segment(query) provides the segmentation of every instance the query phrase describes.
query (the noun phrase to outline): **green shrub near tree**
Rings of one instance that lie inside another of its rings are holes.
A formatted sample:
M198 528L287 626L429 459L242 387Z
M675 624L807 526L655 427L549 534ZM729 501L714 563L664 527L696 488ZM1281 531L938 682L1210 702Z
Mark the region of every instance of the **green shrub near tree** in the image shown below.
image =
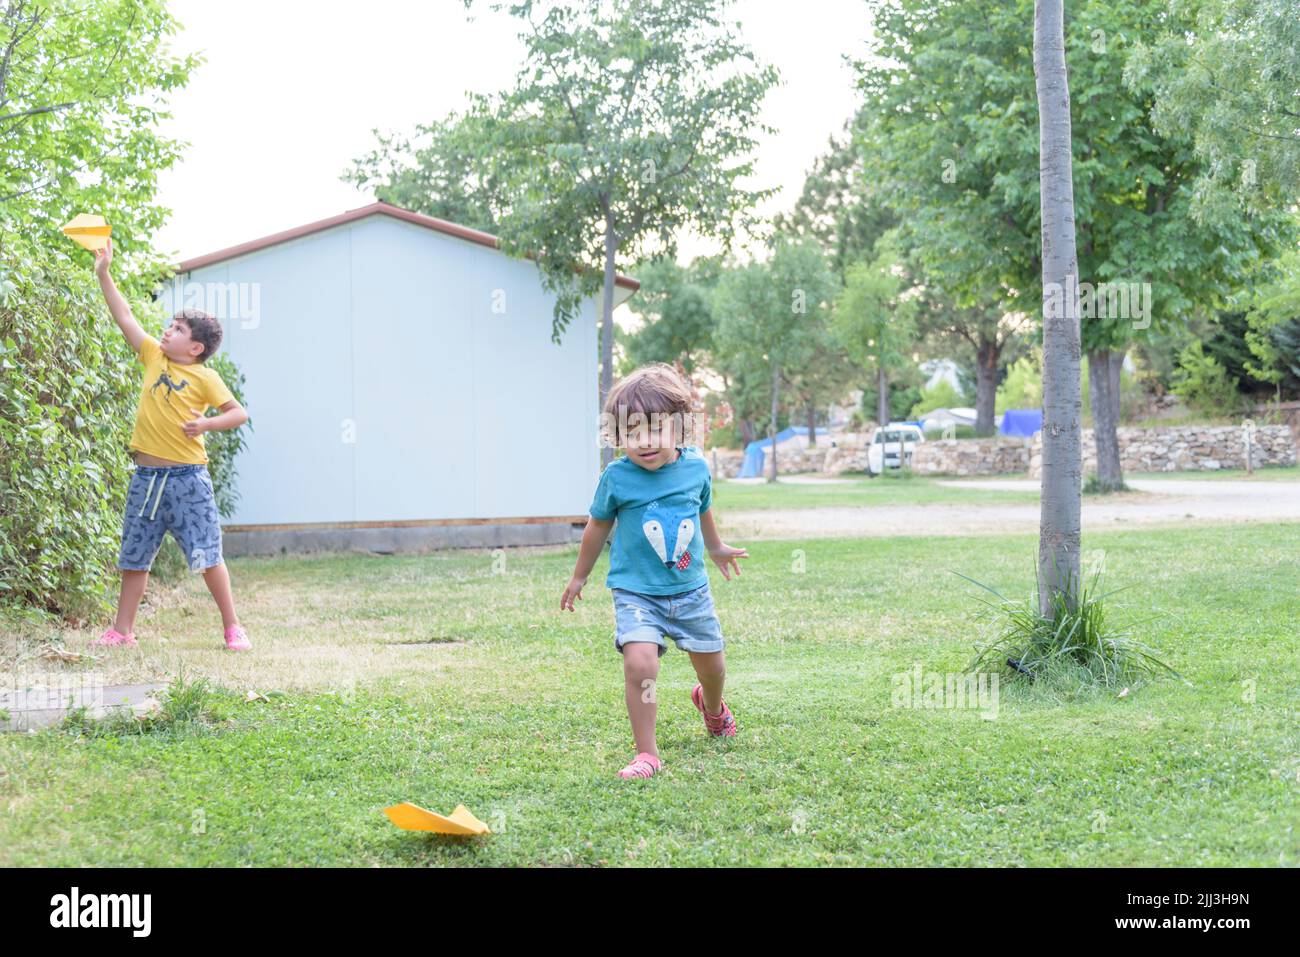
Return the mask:
M910 418L915 419L937 409L961 407L965 404L963 398L952 384L945 379L941 379L931 387L924 387L921 391L921 399L911 407Z
M1182 351L1172 390L1191 408L1208 415L1231 415L1241 410L1242 402L1238 383L1214 356L1206 354L1200 341L1196 341Z
M132 430L130 411L139 389L138 375L132 375L132 351L114 327L111 335L93 319L103 308L90 270L78 277L63 262L42 256L10 239L5 246L0 269L0 495L0 602L76 616L87 614L102 603L108 557L116 550L126 487L126 446Z

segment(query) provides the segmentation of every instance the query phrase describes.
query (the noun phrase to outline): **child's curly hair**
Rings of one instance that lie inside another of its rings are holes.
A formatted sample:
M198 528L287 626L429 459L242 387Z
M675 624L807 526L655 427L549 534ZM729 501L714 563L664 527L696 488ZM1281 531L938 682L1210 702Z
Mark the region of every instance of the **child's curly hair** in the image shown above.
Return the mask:
M641 421L653 431L666 415L678 423L677 437L681 439L697 426L692 406L693 398L691 388L673 366L659 362L642 366L620 380L607 395L604 410L607 422L615 427L619 446L626 446L627 432L637 428L637 421L631 418L637 413L644 417Z
M204 350L197 358L198 363L204 362L218 351L223 337L222 327L218 319L207 313L195 308L186 308L174 313L173 320L185 323L190 332L191 340L204 346Z

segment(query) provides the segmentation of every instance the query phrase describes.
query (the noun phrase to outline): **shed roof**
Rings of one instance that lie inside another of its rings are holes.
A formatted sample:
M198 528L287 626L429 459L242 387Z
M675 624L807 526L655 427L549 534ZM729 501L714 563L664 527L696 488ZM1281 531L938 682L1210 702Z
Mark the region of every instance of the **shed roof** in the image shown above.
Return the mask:
M295 239L374 215L385 215L495 249L500 249L500 240L494 235L380 201L330 217L306 224L183 261L176 265L177 272L185 273ZM640 288L638 280L616 273L615 285L629 290L629 296Z

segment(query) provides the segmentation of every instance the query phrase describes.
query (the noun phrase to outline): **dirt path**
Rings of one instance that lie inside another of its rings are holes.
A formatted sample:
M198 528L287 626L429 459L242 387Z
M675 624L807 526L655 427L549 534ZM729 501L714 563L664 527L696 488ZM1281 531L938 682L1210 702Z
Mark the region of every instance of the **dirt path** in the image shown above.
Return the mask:
M719 515L725 533L736 538L769 539L812 537L883 537L942 534L965 535L1036 532L1039 520L1038 504L942 504L733 511ZM1127 483L1140 494L1085 498L1082 517L1084 530L1135 525L1168 525L1263 521L1300 521L1300 481L1260 481L1132 480ZM966 480L940 483L955 487L1017 491L1038 491L1037 481L1010 479Z

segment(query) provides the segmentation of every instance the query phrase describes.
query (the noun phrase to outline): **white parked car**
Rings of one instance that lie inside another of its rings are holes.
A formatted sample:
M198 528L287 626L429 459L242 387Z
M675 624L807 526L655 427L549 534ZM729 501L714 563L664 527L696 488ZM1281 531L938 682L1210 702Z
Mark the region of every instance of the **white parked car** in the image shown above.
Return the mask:
M910 465L916 443L925 441L924 433L919 427L910 424L892 423L885 427L876 429L868 447L868 472L872 475L881 474L885 468L899 469L904 464Z

